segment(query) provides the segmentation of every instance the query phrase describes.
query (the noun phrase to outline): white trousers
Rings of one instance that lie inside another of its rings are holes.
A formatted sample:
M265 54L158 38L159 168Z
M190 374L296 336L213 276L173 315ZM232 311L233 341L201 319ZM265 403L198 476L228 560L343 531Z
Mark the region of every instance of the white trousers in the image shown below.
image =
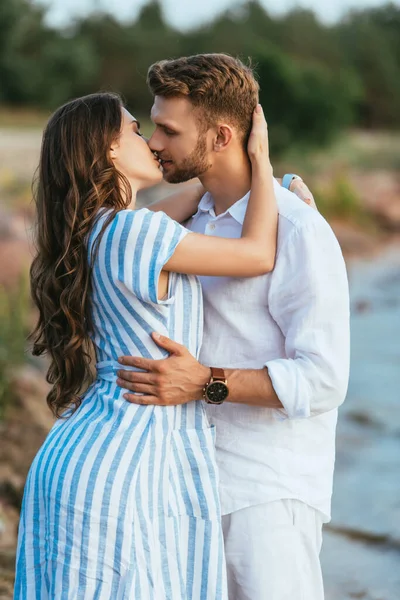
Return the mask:
M227 565L229 600L323 600L324 596L322 576L319 556L322 543L322 514L298 500L280 500L243 509L222 517Z

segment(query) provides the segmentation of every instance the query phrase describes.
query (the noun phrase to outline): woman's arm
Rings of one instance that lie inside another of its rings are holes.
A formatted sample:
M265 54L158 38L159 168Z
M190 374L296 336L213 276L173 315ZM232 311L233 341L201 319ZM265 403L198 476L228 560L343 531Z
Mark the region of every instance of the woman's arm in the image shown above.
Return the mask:
M147 208L153 212L162 211L171 218L180 223L184 223L197 212L199 202L206 191L202 184L200 182L190 184L180 187L178 191L173 192L168 196L151 204ZM290 185L289 190L296 194L301 200L318 210L311 192L301 179L294 179ZM275 178L281 186L282 184L282 178Z
M186 185L168 196L151 204L147 208L154 212L161 211L165 213L171 218L180 223L184 223L186 221L196 213L200 199L204 195L205 190L201 183L195 183Z
M191 274L221 276L258 276L271 271L274 266L276 250L278 211L273 186L273 173L269 158L268 135L267 125L260 104L253 113L253 126L248 145L248 152L252 168L252 181L250 197L243 226L241 239L227 239L192 233L188 234L178 245L173 255L164 267L164 270Z

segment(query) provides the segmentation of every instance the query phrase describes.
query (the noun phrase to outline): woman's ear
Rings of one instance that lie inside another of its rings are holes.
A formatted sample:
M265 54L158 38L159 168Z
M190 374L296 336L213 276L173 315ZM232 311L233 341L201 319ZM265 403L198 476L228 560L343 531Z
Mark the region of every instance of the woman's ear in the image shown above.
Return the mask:
M228 125L224 124L218 126L217 130L217 134L214 141L214 151L218 152L222 151L227 148L232 139L233 135L232 128Z
M118 147L117 143L113 143L111 147L110 148L110 153L109 155L112 160L115 160L117 157L117 147Z

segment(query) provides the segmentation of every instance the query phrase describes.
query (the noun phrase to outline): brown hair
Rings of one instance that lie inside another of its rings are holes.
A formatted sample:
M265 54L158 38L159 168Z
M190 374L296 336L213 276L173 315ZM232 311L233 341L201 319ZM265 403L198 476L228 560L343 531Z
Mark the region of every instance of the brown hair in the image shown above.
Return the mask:
M48 404L56 416L61 416L67 407L77 408L81 401L79 394L91 378L90 334L92 323L88 299L91 291L91 265L102 234L118 210L128 207L131 199L131 189L127 180L115 168L109 156L110 147L120 134L122 119L122 101L116 94L100 93L80 98L67 103L53 114L44 131L37 177L34 183L34 195L37 213L37 223L35 235L36 253L30 272L32 297L39 311L38 323L31 335L34 355L48 354L51 358L46 380L53 385L47 397ZM89 260L87 249L87 237L96 221L99 209L105 206L113 208L96 241L94 252Z
M252 113L258 102L259 85L255 78L252 68L244 64L238 59L226 54L199 54L194 56L184 57L173 60L163 60L152 65L148 71L147 81L152 94L165 97L184 96L188 97L194 106L202 110L201 120L206 120L207 127L213 126L218 119L225 118L238 128L245 140L251 131Z

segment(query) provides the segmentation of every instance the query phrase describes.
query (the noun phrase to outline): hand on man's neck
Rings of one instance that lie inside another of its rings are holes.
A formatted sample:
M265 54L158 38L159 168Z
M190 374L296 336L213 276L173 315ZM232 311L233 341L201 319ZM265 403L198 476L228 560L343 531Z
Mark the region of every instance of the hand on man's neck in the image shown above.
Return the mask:
M204 187L211 195L214 201L216 215L222 214L250 191L251 183L251 166L247 155L244 151L241 153L232 153L231 157L226 156L226 160L222 160L203 175L200 180Z

